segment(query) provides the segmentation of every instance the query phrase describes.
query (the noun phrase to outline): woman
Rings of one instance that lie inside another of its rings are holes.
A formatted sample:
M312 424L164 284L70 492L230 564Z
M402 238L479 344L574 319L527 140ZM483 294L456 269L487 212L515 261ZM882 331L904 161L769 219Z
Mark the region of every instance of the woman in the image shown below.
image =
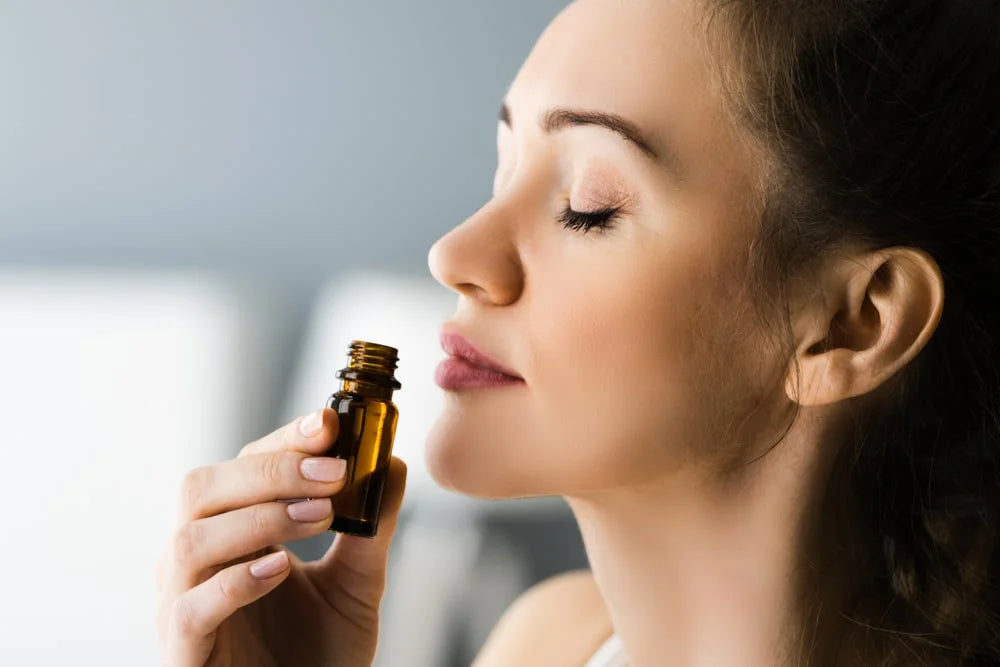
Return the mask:
M427 464L441 485L489 498L562 494L579 522L592 570L544 582L514 603L481 651L478 665L579 665L614 652L633 665L1000 664L996 550L1000 467L1000 368L997 361L1000 217L1000 6L996 0L577 0L548 27L508 91L500 117L494 198L433 246L428 260L434 277L460 294L456 314L443 328L443 345L453 356L437 375L449 399L427 442ZM308 416L246 447L238 459L192 472L185 485L185 515L164 566L161 626L169 665L368 665L373 657L386 556L403 490L405 466L394 460L380 535L375 541L344 537L317 563L302 563L282 550L255 558L276 543L320 533L332 511L326 498L286 506L275 499L335 495L342 463L317 457L336 435L336 416L328 411ZM483 357L468 363L470 345Z

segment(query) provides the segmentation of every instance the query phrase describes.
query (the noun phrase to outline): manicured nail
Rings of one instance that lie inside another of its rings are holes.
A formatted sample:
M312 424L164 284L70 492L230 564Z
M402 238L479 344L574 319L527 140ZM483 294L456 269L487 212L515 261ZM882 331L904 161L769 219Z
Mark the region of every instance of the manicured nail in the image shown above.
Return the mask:
M302 418L299 424L299 429L303 436L308 437L315 435L323 428L322 410L320 410L309 414Z
M292 503L287 506L287 512L291 519L301 522L315 522L331 516L332 512L332 504L329 498L320 498Z
M308 458L303 460L300 465L300 470L303 477L308 480L323 482L334 482L340 480L344 475L346 471L346 463L345 459L322 457L324 458Z
M250 569L251 575L259 579L265 579L276 575L284 571L288 566L288 560L287 553L282 550L264 557L251 564Z

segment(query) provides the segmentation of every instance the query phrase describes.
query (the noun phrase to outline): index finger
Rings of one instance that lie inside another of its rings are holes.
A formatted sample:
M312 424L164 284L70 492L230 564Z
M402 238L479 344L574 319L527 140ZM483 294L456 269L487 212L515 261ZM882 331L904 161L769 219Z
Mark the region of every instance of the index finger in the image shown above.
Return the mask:
M323 453L335 442L339 431L336 410L324 408L304 415L261 438L248 444L241 449L237 458L257 454L285 450L297 451L313 454Z

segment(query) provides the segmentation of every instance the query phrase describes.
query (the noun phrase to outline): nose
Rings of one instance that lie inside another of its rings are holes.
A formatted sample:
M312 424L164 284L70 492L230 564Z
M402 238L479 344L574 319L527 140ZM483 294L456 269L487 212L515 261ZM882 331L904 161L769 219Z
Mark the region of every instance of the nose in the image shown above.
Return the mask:
M497 200L493 200L464 222L437 240L428 251L428 264L432 275L443 285L482 304L499 306L512 304L520 297L524 284L524 275L516 243L512 233L513 225L505 224L504 215L510 215L497 206Z

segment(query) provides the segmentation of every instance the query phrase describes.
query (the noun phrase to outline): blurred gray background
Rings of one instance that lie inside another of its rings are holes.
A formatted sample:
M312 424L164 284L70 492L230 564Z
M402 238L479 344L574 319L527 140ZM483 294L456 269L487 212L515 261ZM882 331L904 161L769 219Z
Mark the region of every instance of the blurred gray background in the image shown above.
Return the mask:
M566 0L535 0L513 3L460 0L420 2L117 0L0 0L0 421L8 432L0 448L0 520L18 543L34 546L29 561L13 549L0 552L0 564L23 572L0 609L0 663L53 665L71 655L76 664L151 664L152 628L145 578L156 546L144 532L167 525L165 501L183 470L232 454L239 445L276 427L317 396L329 373L310 385L309 365L335 368L344 350L322 325L351 310L343 292L360 289L357 276L386 276L384 310L394 310L395 285L413 284L429 307L438 303L425 262L432 241L475 211L489 197L495 160L495 131L500 100L537 37ZM404 539L408 556L392 567L421 579L424 590L409 590L401 574L386 624L398 641L380 652L383 664L466 665L491 625L518 590L556 572L586 564L569 512L548 505L513 511L454 506L424 491L422 511L403 515L414 527ZM26 470L41 451L60 493L40 493ZM416 349L430 326L414 328L411 359L424 359ZM436 612L420 597L440 588ZM18 510L25 496L36 498L32 513Z

